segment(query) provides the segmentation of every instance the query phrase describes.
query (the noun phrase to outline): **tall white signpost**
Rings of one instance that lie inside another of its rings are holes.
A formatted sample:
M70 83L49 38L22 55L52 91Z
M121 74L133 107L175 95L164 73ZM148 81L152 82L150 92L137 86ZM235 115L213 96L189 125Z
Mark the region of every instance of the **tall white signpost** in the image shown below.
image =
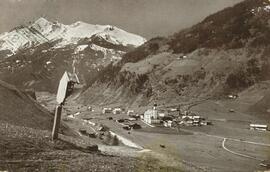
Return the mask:
M65 72L61 79L59 83L57 94L56 100L58 104L56 107L54 119L54 121L52 133L52 139L54 140L58 138L58 133L60 126L61 117L62 107L64 103L67 96L68 85L69 81L69 77L67 73L68 72Z

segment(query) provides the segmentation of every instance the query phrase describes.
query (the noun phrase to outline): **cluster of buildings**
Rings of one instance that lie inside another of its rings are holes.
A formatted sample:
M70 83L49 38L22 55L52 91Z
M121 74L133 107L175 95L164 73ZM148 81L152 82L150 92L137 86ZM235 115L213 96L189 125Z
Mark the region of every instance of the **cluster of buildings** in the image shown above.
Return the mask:
M193 113L186 111L183 113L180 112L180 109L170 109L168 113L168 114L161 112L158 111L156 106L154 106L153 109L149 109L145 111L145 112L141 117L142 120L147 123L152 125L162 125L165 127L175 127L179 125L188 126L194 126L211 125L212 123L204 118L194 113Z
M112 110L112 108L103 108L102 111L103 114L112 113L113 108Z
M125 111L124 109L120 108L103 108L102 113L105 114L115 114L113 115L121 114L125 112L127 113L125 114L129 117L126 119L127 118L120 119L120 121L124 120L129 121L135 121L140 118L140 115L134 113L136 112L133 110L129 110ZM112 117L109 118L113 119Z
M149 109L145 111L143 115L139 116L144 122L152 125L168 127L176 127L180 125L183 126L201 126L212 125L212 122L207 120L203 117L193 112L185 111L182 113L180 109L171 109L166 113L158 110L156 105L151 109ZM257 124L250 124L249 128L251 130L268 131L269 129L267 125ZM237 98L237 96L235 96L231 98Z
M115 115L118 114L120 114L126 110L123 109L118 107L114 108L112 108L106 107L102 109L102 113L105 114L111 113ZM131 116L135 114L134 110L128 110L127 113L128 116Z
M151 125L161 126L168 127L176 127L180 125L185 126L198 126L211 125L212 123L201 116L197 114L188 111L184 111L183 114L179 108L172 108L167 111L158 110L156 103L152 108L145 111L144 114L139 115L135 114L134 110L127 110L127 116L130 118L126 119L122 119L122 120L131 121L135 121L139 118L144 122ZM102 113L104 114L108 113L117 114L121 114L124 110L120 108L103 108ZM123 121L118 121L121 122Z
M201 126L212 125L212 122L207 120L203 117L196 113L188 111L184 111L183 114L180 109L176 108L172 108L167 111L167 112L160 110L157 109L157 105L154 105L153 108L149 109L144 112L144 114L138 115L140 114L136 114L134 110L127 110L126 113L129 118L125 119L121 119L120 118L119 123L123 123L129 128L140 128L137 126L133 127L133 124L130 125L128 122L136 121L136 120L140 119L146 123L152 125L168 127L172 128L180 125L183 126ZM104 114L109 113L116 114L120 114L124 112L124 109L118 108L103 108L102 113ZM251 130L268 131L269 129L267 125L257 124L250 124L249 129ZM230 95L229 99L230 98L234 99L238 97L235 95ZM78 114L74 114L75 117Z
M195 114L190 114L192 115L185 115L180 118L182 118L179 123L181 125L190 126L194 126L211 125L213 124L209 121L205 120L206 119L200 116Z

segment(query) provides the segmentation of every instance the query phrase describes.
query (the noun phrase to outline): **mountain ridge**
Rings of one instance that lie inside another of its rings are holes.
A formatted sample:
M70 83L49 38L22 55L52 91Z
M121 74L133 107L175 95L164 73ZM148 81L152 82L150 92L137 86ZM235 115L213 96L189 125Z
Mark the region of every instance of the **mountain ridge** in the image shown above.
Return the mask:
M128 45L136 47L142 44L146 41L143 37L127 32L121 29L114 26L108 25L94 25L79 21L74 23L70 25L65 25L58 22L50 22L44 18L40 18L32 23L26 26L20 26L13 29L9 32L4 33L0 35L0 50L8 50L14 53L19 49L27 47L36 46L48 42L59 40L58 46L62 47L68 44L76 44L80 39L85 38L90 38L93 36L98 36L105 39L113 44L128 46Z

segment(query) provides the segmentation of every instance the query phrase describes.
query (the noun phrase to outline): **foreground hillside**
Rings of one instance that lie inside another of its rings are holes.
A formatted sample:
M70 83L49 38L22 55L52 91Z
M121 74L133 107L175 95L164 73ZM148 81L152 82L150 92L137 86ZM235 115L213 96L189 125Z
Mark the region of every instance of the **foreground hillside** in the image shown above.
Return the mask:
M20 127L5 123L0 120L0 171L45 171L107 171L105 172L114 171L134 171L137 162L135 159L126 157L119 157L106 155L96 152L92 152L84 148L76 146L73 139L61 136L61 140L53 142L50 139L50 132L43 130L32 129L27 127ZM77 137L77 141L81 141Z
M247 0L234 6L221 11L208 17L200 23L190 28L179 32L167 38L155 38L147 42L133 51L125 54L123 59L116 65L111 65L100 72L98 77L90 83L93 85L84 93L84 97L80 100L86 103L101 103L109 104L119 102L137 106L144 106L154 101L162 103L175 103L185 100L185 97L199 99L197 98L223 97L232 94L237 94L261 82L269 80L270 72L269 54L270 50L269 44L270 28L269 24L270 10L269 11L270 3L268 0Z
M6 122L15 125L22 126L39 129L46 130L51 130L53 121L53 115L52 115L44 109L44 108L37 104L37 102L27 94L20 91L13 86L6 83L2 81L0 81L0 93L1 97L0 102L0 119L2 122Z
M87 146L92 146L92 143L86 142L75 135L75 131L71 131L62 121L62 127L61 132L66 135L60 135L60 139L56 141L51 141L51 133L53 121L53 116L45 109L36 103L34 99L29 95L2 81L0 81L0 154L0 171L66 171L135 171L140 162L134 158L126 157L121 157L102 154L99 152L87 149Z

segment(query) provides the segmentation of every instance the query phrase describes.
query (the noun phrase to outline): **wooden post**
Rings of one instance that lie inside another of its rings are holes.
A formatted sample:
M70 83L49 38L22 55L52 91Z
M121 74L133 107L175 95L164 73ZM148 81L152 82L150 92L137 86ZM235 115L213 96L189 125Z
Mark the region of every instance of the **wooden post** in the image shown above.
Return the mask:
M62 104L61 104L57 106L56 107L54 119L54 121L52 133L52 140L58 139L58 133L60 125L61 117L62 108Z

